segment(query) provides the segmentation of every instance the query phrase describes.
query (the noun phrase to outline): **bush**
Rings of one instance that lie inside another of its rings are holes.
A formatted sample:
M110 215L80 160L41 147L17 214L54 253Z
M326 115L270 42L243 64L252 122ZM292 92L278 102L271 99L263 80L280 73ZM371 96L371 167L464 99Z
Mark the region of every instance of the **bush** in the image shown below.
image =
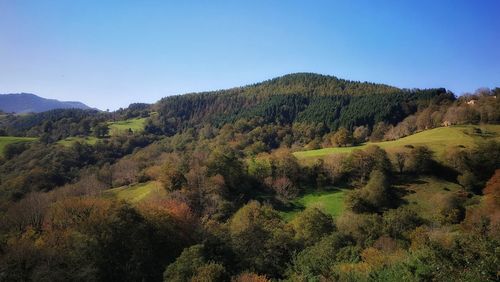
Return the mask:
M294 198L298 196L299 192L299 190L293 182L287 177L281 177L274 179L270 177L265 179L265 183L271 188L272 188L279 198L286 201Z
M345 146L352 143L352 136L350 132L346 129L342 127L336 132L335 133L332 137L331 143L336 145L340 147Z
M354 129L353 136L353 142L356 144L362 143L366 141L369 134L369 130L368 127L364 126L359 126Z
M386 151L375 145L371 145L364 150L354 150L345 161L343 165L343 170L347 172L350 176L353 181L364 183L370 174L374 170L378 170L386 174L390 174L392 170L392 165L387 155Z
M29 148L30 144L25 142L18 142L20 143L15 143L7 144L4 148L3 154L5 159L9 160L20 154L24 151Z
M423 174L432 172L432 171L435 166L435 161L433 160L434 152L426 146L415 146L411 151L409 157L409 164L410 170L418 174Z
M266 274L272 277L278 277L283 272L295 249L295 244L293 238L293 232L287 228L278 213L269 206L264 206L254 201L252 201L237 211L229 221L229 234L232 248L239 260L239 267L242 269L251 269L261 273Z
M353 190L348 193L344 201L346 208L356 213L361 213L370 212L372 209L371 205L368 202L364 197L362 190Z
M334 231L335 227L332 218L316 208L308 208L302 212L297 215L291 223L291 225L295 231L295 238L307 246L313 244L317 242L324 236Z
M195 245L185 249L179 257L171 264L167 267L164 273L164 281L179 281L177 282L189 281L198 268L202 267L205 263L205 258L203 252L203 245Z
M378 170L374 170L370 175L370 179L365 187L358 190L353 191L347 195L345 202L347 207L353 211L358 213L379 211L387 207L392 203L391 199L393 196L387 178L384 173Z
M397 209L393 209L388 211L383 214L384 228L384 232L393 238L400 239L409 239L409 236L408 232L423 224L423 219L415 212L411 209L407 207L401 207Z
M228 280L228 276L225 269L223 265L216 263L211 262L203 265L199 267L194 275L191 279L191 282L213 282L226 281Z
M166 162L162 167L162 173L160 176L160 180L167 191L173 191L181 189L187 182L186 178L185 177L182 173L174 164L170 162Z
M462 204L463 200L456 195L448 195L446 196L442 196L439 202L440 209L439 212L439 220L444 224L455 224L460 223L464 219L465 215L465 209Z
M389 205L391 196L390 193L390 186L386 176L383 172L378 170L374 170L370 175L370 179L366 186L363 189L364 194L367 201L373 208L379 210Z
M337 228L340 233L348 235L355 239L359 246L365 247L370 245L383 234L383 224L382 217L376 214L358 214L346 211L342 215L336 219L336 224Z
M242 273L237 276L232 278L231 281L234 282L268 282L272 281L269 279L264 275L259 275L254 273L244 272L246 273Z
M305 249L294 258L290 273L299 276L305 277L309 281L316 280L320 277L327 278L331 275L332 266L339 262L352 262L356 261L359 254L359 249L352 248L353 242L347 237L338 233L333 234L325 237L314 245Z
M478 186L478 181L474 174L471 172L467 170L457 177L458 183L468 191L473 192L475 191L477 186Z

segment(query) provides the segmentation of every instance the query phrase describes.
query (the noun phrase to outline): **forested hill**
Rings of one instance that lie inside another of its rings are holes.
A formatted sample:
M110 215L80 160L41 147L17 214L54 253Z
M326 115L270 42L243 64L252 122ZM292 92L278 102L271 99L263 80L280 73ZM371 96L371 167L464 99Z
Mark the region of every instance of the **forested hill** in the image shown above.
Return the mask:
M324 75L312 73L294 73L267 80L263 82L239 88L246 94L264 95L283 94L301 94L319 96L344 95L358 95L378 93L395 93L401 91L401 89L383 84L379 84L367 82L352 81L338 78L334 76Z
M295 74L236 89L168 97L155 104L134 104L114 112L73 109L60 109L23 115L0 114L0 184L0 281L375 281L498 281L500 169L500 88L480 90L473 94L456 98L444 89L406 90L383 85L347 81L313 74Z
M234 122L240 119L258 119L260 124L275 124L286 125L298 122L313 124L320 123L330 130L336 130L341 126L349 128L359 125L372 125L383 120L390 123L397 123L417 110L419 104L425 104L442 94L447 94L445 89L412 90L402 89L382 84L344 80L331 76L308 73L291 74L248 86L210 92L194 93L163 98L156 104L159 114L153 125L168 135L189 127L201 126L206 123L216 126Z
M251 85L231 89L171 96L162 99L153 105L143 104L132 104L128 108L119 110L113 113L106 113L93 110L67 109L60 109L25 115L9 115L0 119L0 135L26 136L35 137L46 136L42 140L56 141L72 136L86 136L97 132L96 128L105 126L109 122L139 117L147 119L145 129L146 134L171 136L190 130L196 132L204 128L221 128L225 125L244 124L249 128L268 127L278 127L286 131L296 128L302 128L300 133L292 134L294 139L301 138L304 134L313 139L343 127L352 131L356 126L364 126L371 129L376 124L380 122L394 125L423 108L431 104L454 100L454 96L443 88L420 90L399 89L388 85L345 80L330 76L308 73L296 73L287 75ZM11 108L3 112L12 112Z
M33 94L27 93L22 93L18 94L0 94L0 110L4 112L11 113L35 113L42 112L54 109L66 109L70 108L79 109L90 109L90 107L80 102L69 102L43 98Z

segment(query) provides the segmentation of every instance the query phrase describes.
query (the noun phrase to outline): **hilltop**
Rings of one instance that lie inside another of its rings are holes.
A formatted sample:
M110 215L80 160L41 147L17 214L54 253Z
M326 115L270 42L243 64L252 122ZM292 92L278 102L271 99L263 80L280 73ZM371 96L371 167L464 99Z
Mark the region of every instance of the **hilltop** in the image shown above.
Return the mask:
M91 109L90 107L80 102L72 101L61 101L54 99L49 99L43 98L33 94L27 93L21 93L17 94L0 94L0 111L8 113L35 113L42 112L55 109L68 109L72 108L77 109Z
M171 96L161 99L155 106L159 114L158 119L153 119L153 123L159 130L168 135L187 127L198 127L208 123L218 127L241 119L252 120L259 120L260 124L271 124L289 125L296 122L315 125L322 124L327 130L335 130L342 126L350 128L354 126L367 124L371 126L380 121L387 121L394 124L416 111L419 104L426 103L440 95L448 94L445 88L428 89L401 89L383 84L353 81L346 80L331 76L309 73L296 73L275 78L256 84L231 89Z

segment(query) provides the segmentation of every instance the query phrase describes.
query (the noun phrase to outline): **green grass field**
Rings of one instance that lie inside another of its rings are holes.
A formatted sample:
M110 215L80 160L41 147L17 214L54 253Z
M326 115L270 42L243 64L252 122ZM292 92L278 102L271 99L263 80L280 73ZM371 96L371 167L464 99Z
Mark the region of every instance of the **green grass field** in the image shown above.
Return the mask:
M6 145L14 143L25 142L29 142L37 140L37 138L25 137L20 137L4 136L0 136L0 155L3 155L4 149Z
M291 202L292 206L291 210L282 211L280 212L284 219L288 221L292 219L301 211L309 207L316 207L328 214L334 217L340 215L345 207L343 202L346 190L340 189L331 189L324 191L318 191L305 194Z
M128 131L128 129L131 129L134 133L142 131L144 129L146 118L132 118L134 119L129 119L121 121L111 122L108 123L108 124L110 131L110 135L115 135Z
M134 185L120 187L107 190L103 193L105 197L113 197L119 200L123 200L130 203L138 203L143 200L147 199L154 196L162 196L166 194L166 191L162 188L160 183L155 181L151 181L149 182L136 184Z
M349 153L356 149L362 149L371 144L377 145L389 151L403 147L406 145L427 145L439 156L444 152L446 148L461 146L468 148L473 147L475 142L485 140L492 139L500 141L500 125L483 125L479 126L473 125L460 126L442 127L424 131L394 141L376 142L369 142L359 146L327 148L316 150L302 151L294 153L296 157L300 159L319 158L334 154L345 153ZM481 128L484 134L473 134L473 128Z
M146 118L132 118L134 119L123 120L125 121L110 122L108 123L109 129L109 135L114 136L127 132L129 128L135 133L143 130L145 125ZM83 137L69 137L63 140L56 142L65 146L70 146L77 141L84 143L91 144L89 145L93 145L100 139L93 136L87 136Z
M88 136L84 137L69 137L65 139L58 141L57 143L68 147L75 143L76 142L86 143L92 145L94 145L98 140L98 138L91 136Z

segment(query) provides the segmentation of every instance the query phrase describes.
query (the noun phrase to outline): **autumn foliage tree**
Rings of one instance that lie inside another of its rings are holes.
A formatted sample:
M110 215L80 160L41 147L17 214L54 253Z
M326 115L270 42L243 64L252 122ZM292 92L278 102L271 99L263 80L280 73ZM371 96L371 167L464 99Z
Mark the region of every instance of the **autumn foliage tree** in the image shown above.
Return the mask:
M305 245L307 246L312 245L317 242L323 237L329 234L335 230L335 226L332 217L324 213L320 210L316 208L308 208L300 213L291 221L291 225L295 231L295 238Z
M359 213L373 211L379 211L389 206L393 197L393 194L390 188L386 175L381 170L375 170L370 174L370 178L367 184L362 188L349 193L346 199L346 205L352 210Z
M266 274L272 277L277 277L282 273L285 268L285 262L291 258L294 249L293 234L290 230L286 228L279 214L269 206L259 204L258 202L252 201L236 212L229 222L229 230L231 245L233 249L240 261L240 268L245 270L254 270L260 273ZM259 241L254 239L259 237Z
M385 150L375 145L371 145L364 150L354 150L345 160L342 165L345 171L349 173L352 179L361 183L364 183L370 174L373 170L377 170L381 171L386 174L390 174L392 170L392 165Z
M478 234L485 235L500 241L500 171L498 168L495 173L487 183L487 184L483 191L484 198L480 205L476 206L477 207L467 209L466 216L463 225L464 229L470 230Z
M340 147L345 146L352 143L352 136L350 132L345 128L341 127L342 128L338 129L332 137L331 143L335 144Z
M183 174L178 167L178 166L173 163L170 162L166 162L162 167L162 172L160 176L160 180L167 191L172 191L181 189L186 183L186 179Z

